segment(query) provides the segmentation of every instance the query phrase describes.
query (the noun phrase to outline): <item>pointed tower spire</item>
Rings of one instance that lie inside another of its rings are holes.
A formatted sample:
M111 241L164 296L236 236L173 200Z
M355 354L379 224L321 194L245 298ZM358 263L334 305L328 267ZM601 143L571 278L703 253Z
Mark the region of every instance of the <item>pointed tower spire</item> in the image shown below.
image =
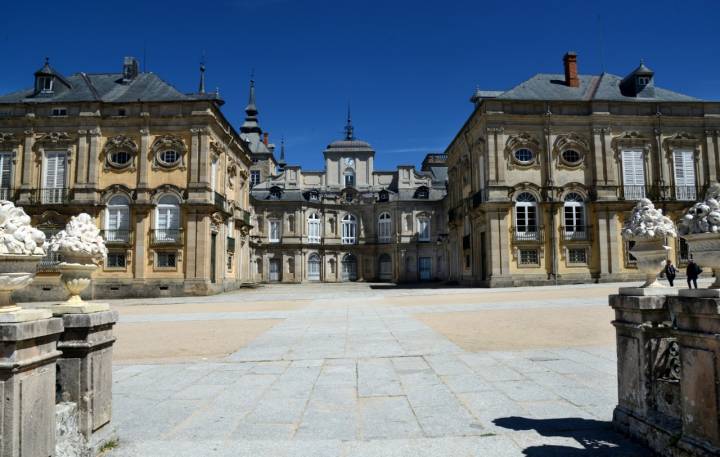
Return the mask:
M258 123L258 110L256 106L255 96L255 92L254 69L251 74L249 96L248 104L245 109L246 115L245 121L241 127L241 133L248 134L254 133L259 137L262 131Z
M205 94L205 69L206 71L205 62L205 54L203 50L203 53L200 64L200 72L199 93L201 94Z
M346 135L345 138L347 141L351 141L355 139L354 134L354 128L352 124L351 117L351 113L350 104L348 104L347 122L344 130Z

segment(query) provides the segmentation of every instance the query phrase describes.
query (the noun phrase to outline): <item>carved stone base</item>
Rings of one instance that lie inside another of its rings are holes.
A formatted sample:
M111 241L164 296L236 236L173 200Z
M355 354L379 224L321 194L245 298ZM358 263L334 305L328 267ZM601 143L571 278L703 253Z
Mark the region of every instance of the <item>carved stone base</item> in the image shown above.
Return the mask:
M720 289L716 289L683 289L679 291L679 296L683 297L704 298L720 298Z
M19 308L16 311L0 312L0 323L18 323L51 318L52 314L49 310L39 309L23 309Z
M103 303L81 302L82 303L72 304L64 303L52 306L48 310L52 312L53 315L57 316L61 316L65 314L83 314L109 311L110 307L108 303Z
M673 296L678 295L678 289L669 287L622 287L618 289L620 295L629 296Z

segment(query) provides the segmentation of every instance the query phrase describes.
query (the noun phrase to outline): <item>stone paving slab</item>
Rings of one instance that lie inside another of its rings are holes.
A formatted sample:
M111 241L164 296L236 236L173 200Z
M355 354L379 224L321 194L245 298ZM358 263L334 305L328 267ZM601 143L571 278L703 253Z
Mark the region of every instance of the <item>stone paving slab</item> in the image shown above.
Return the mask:
M172 364L116 365L114 371L114 420L121 438L120 446L108 455L117 457L132 456L174 457L191 456L458 456L650 456L649 452L614 433L608 425L616 402L615 347L536 348L514 351L467 352L413 317L411 307L390 308L358 303L324 310L317 300L306 309L285 312L285 319L222 361ZM437 309L456 309L457 305L437 305Z

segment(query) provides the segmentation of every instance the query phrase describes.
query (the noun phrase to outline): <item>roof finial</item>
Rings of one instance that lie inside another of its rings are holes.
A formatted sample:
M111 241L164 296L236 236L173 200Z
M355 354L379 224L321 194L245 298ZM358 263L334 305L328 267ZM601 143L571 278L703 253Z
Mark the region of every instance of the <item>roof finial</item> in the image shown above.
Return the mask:
M205 72L206 68L205 63L205 51L203 50L201 59L200 64L200 74L199 93L204 95L205 91Z
M345 139L349 141L351 141L355 139L354 134L354 129L352 125L351 116L351 112L350 103L348 103L347 123L345 127L345 131L346 135Z
M250 85L249 100L248 105L246 109L246 111L249 109L257 111L256 110L255 104L256 106L255 97L255 90L254 71L254 67L251 71L250 81Z
M47 55L45 58L45 65L49 65L49 58Z
M280 163L285 163L285 146L284 135L281 139L281 146L280 159Z

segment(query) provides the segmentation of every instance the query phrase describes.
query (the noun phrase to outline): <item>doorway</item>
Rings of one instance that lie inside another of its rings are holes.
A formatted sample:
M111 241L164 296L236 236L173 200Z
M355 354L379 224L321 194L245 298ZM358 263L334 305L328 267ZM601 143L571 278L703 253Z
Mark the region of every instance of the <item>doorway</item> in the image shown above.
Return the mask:
M281 263L280 259L270 259L269 264L269 282L279 282L281 279Z
M342 261L342 281L357 281L357 260L355 256L351 254L346 254Z
M385 253L380 256L379 261L379 279L388 281L393 279L392 270L392 261L389 255Z
M431 257L419 257L419 276L421 281L427 281L431 280L431 274L432 276L431 267Z
M211 283L216 283L216 253L217 237L217 233L211 233L211 241L210 264L211 262L210 269L210 277Z

